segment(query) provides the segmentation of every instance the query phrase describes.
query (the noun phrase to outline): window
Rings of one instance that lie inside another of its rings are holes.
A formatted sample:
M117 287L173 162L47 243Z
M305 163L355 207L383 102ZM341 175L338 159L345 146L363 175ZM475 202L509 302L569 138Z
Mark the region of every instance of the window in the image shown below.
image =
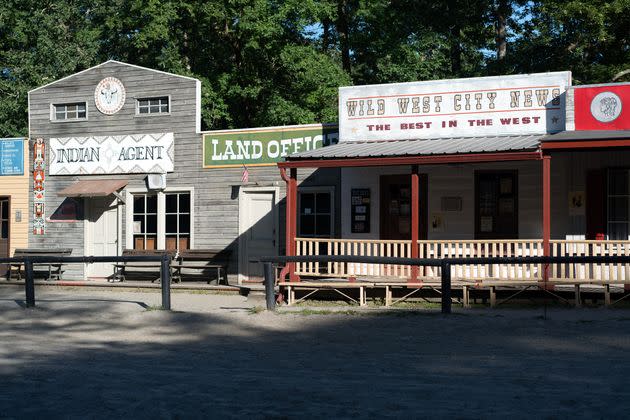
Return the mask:
M190 249L190 193L167 193L165 196L165 227L166 249Z
M127 231L126 248L153 250L157 249L180 250L192 248L193 244L192 222L193 218L193 193L192 189L188 191L165 191L145 192L127 191L127 202L128 212L126 217Z
M157 97L155 98L145 98L137 100L137 114L145 115L150 114L162 114L170 112L169 103L169 97Z
M299 193L299 226L298 231L300 237L313 237L328 238L332 236L333 226L332 228L333 218L333 202L331 189L323 189L317 190L305 189Z
M625 240L629 239L630 229L630 171L627 169L608 169L607 192L607 235L609 240Z
M476 239L512 239L518 237L518 219L517 215L518 209L517 178L517 171L503 172L492 172L478 171L476 175L476 227Z
M87 106L85 102L80 103L60 104L53 104L53 119L57 121L74 120L81 120L87 118Z
M158 217L157 200L157 195L153 194L139 194L133 196L133 248L141 250L152 250L157 249L157 221Z
M0 199L0 239L8 239L9 235L9 199ZM0 257L4 257L1 253Z

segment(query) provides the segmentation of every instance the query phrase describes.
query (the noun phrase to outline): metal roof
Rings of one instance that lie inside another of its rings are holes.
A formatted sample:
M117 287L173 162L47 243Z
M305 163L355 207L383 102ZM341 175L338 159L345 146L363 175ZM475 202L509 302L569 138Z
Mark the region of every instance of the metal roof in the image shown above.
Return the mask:
M542 140L543 142L564 141L589 140L605 140L626 139L630 139L630 130L591 130L587 131L566 131L551 135L545 136Z
M302 152L288 156L286 160L340 159L353 158L390 157L407 156L467 154L474 153L485 153L515 151L531 151L539 148L542 135L528 135L525 136L460 137L433 139L396 140L380 141L349 141L309 151Z
M58 196L73 197L96 197L107 196L123 188L127 185L128 181L127 179L101 179L97 180L81 180L74 183L57 193Z

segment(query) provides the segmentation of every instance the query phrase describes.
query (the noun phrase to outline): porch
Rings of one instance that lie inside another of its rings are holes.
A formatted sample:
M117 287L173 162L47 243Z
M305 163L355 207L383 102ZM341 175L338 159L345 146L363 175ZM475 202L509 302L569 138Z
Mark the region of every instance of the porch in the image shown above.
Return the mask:
M286 256L371 256L416 258L616 256L630 254L630 241L621 234L629 222L605 210L610 202L619 207L611 188L617 189L619 175L626 178L630 172L614 169L630 156L626 143L620 143L616 151L582 149L578 152L557 148L547 153L541 138L496 137L483 142L464 138L443 142L422 140L401 142L346 144L292 156L279 165L283 179L287 182ZM582 286L601 289L606 303L611 303L610 287L625 291L630 285L630 265L597 263L533 264L471 264L452 267L451 276L454 285L462 288L462 298L466 306L469 289L489 290L491 302L496 288L511 288L517 293L528 288L542 290L547 293L566 288L575 291L575 302L579 305ZM386 302L390 286L408 289L434 287L439 294L440 268L331 262L325 263L289 263L281 273L280 284L289 287L306 287L315 283L326 289L326 281L340 285L357 283L360 290L358 301L363 304L367 287L385 288ZM340 229L326 237L308 237L300 234L299 223L305 212L298 200L297 171L301 168L333 167L342 167ZM392 225L401 229L392 236ZM368 229L354 229L357 221L359 225ZM355 208L360 199L362 208Z

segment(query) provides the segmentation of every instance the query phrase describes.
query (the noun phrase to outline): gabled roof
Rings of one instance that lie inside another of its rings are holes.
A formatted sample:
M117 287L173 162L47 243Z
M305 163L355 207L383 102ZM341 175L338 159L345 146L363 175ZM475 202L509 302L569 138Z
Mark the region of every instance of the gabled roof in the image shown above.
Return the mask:
M190 80L200 82L199 80L191 77L185 76L180 75L159 70L149 68L127 63L122 62L114 60L109 60L102 63L73 74L67 76L44 85L38 87L33 89L28 92L29 94L41 89L45 88L68 79L87 72L100 67L105 66L111 63L132 67L144 70L163 74L171 76Z

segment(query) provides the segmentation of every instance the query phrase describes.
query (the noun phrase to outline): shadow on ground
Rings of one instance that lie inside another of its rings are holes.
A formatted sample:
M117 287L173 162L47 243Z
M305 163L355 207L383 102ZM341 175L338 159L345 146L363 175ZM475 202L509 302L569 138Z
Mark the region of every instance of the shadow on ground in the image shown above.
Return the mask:
M539 310L468 311L446 317L436 312L399 312L395 315L310 315L248 311L232 304L206 313L154 311L155 306L140 299L117 299L113 292L111 300L102 298L87 299L43 298L35 310L22 308L10 297L0 300L0 418L62 417L73 418L174 418L231 417L267 418L432 417L480 418L497 417L624 417L627 410L627 379L630 374L630 312L615 310L552 310L544 320Z

